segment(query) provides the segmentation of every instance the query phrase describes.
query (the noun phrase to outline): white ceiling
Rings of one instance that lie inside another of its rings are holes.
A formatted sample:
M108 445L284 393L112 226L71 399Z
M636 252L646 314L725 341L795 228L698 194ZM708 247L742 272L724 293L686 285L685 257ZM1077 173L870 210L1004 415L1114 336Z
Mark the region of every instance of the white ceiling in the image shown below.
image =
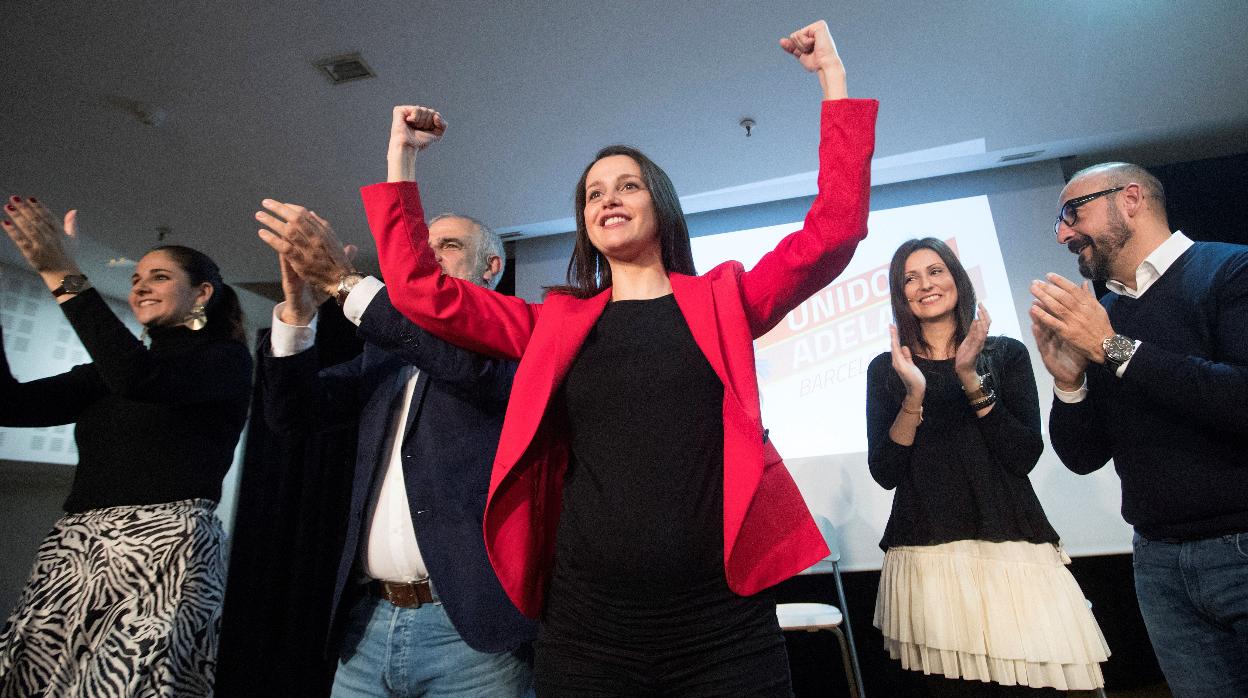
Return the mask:
M827 18L849 71L850 95L880 99L876 182L993 167L1002 155L1044 149L1041 158L1130 152L1145 163L1248 151L1248 105L1242 74L1248 58L1248 3L1236 1L962 2L852 2L711 0L618 2L549 0L349 3L297 0L262 2L4 2L0 34L5 80L0 92L0 194L37 195L57 209L77 207L91 240L82 249L83 265L100 286L122 292L130 270L96 271L107 256L139 256L167 225L168 241L193 245L218 258L230 282L272 281L277 273L271 253L256 237L252 214L264 196L306 204L334 222L342 237L370 249L356 187L382 178L390 108L400 102L439 107L451 125L445 140L419 158L420 179L429 211L454 209L478 216L501 231L559 232L571 215L572 186L595 149L624 141L651 153L696 210L792 195L790 184L816 168L818 83L777 47L775 39L816 18ZM316 59L359 50L380 77L333 87L312 65ZM118 100L138 102L164 115L160 125L141 124ZM758 123L750 139L737 125L747 115ZM0 256L17 259L7 242Z

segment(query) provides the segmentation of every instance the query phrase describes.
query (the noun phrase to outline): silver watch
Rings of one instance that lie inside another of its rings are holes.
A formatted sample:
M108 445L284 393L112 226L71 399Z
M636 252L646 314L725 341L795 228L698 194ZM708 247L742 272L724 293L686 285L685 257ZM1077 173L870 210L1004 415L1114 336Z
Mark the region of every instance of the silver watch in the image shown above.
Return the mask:
M1102 347L1105 353L1104 367L1111 372L1116 373L1118 369L1132 358L1136 347L1135 341L1120 334L1115 334L1103 340Z

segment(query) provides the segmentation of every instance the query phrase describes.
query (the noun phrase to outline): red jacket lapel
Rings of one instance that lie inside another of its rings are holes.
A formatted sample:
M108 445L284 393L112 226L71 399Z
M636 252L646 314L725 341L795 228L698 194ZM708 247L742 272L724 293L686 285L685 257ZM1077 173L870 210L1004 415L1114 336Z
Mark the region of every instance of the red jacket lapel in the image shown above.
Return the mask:
M556 389L561 383L589 332L603 312L611 294L608 289L588 299L580 300L564 295L553 295L547 298L542 311L544 322L538 322L514 380L511 399L515 405L508 409L503 430L504 439L499 443L490 489L491 497L504 478L509 476L531 442L548 410Z
M736 287L732 265L723 265L700 277L692 277L674 274L670 277L677 302L695 340L724 385L723 421L724 425L724 553L729 582L733 582L733 570L727 563L731 560L737 539L762 474L762 435L753 365L752 346ZM724 293L716 293L720 284L724 286Z

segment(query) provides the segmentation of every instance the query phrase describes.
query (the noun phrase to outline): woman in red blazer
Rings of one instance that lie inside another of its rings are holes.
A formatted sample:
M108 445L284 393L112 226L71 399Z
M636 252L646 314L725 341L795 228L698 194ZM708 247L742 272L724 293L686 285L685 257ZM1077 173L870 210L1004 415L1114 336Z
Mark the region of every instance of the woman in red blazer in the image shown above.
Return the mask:
M585 171L576 189L576 250L569 266L568 285L551 291L543 304L529 304L441 274L427 234L414 173L415 154L442 136L446 125L435 111L420 107L396 107L391 139L388 182L363 188L362 195L392 300L400 311L433 333L482 354L521 359L493 470L484 526L487 549L504 588L522 613L544 619L535 662L538 694L645 693L789 695L788 669L771 597L759 593L816 562L828 553L799 492L762 428L752 341L843 271L866 230L876 102L846 99L845 72L825 23L820 21L781 39L780 45L820 79L823 95L818 194L801 230L790 235L749 271L732 261L696 277L680 205L666 174L638 151L618 146L604 149Z

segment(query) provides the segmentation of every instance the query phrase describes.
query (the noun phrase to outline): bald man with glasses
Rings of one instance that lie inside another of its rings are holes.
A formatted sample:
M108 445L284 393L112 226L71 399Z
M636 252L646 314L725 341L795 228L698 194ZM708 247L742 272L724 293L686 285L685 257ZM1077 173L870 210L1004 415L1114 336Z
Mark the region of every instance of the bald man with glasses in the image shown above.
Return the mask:
M1248 246L1190 240L1181 232L1170 232L1161 183L1141 167L1127 163L1104 163L1077 172L1063 190L1055 229L1057 241L1077 256L1081 275L1107 284L1109 291L1099 302L1086 281L1080 286L1055 273L1033 283L1032 330L1045 365L1054 378L1055 397L1050 416L1050 440L1065 466L1078 474L1092 473L1113 459L1122 483L1122 514L1134 528L1135 589L1154 649L1174 696L1248 696Z

